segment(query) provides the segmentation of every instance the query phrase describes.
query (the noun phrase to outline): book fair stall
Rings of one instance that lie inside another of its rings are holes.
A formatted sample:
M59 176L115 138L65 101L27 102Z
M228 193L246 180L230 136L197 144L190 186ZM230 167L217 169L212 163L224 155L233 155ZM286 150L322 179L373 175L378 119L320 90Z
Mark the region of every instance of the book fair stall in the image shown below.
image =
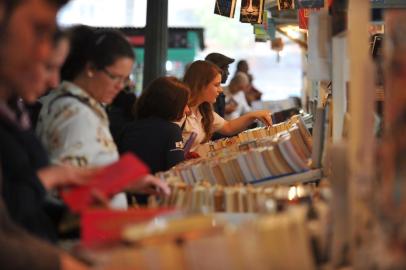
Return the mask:
M79 217L81 235L80 244L67 245L84 260L103 269L351 269L406 269L405 234L405 140L402 132L405 127L406 47L406 7L405 1L375 0L217 0L212 2L215 14L233 19L236 8L241 8L239 21L253 25L253 37L258 42L268 42L273 50L283 50L281 35L287 35L287 27L292 27L301 33L301 38L288 37L301 46L305 62L304 69L303 110L269 126L261 126L243 131L231 137L210 141L198 147L199 158L186 160L167 171L157 172L156 176L168 183L172 194L164 198L149 196L146 206L135 202L126 210L110 210L103 208L89 208L91 190L95 189L110 197L137 176L148 173L148 169L133 155L123 155L118 162L106 168L89 186L70 190L63 194L63 199ZM118 179L113 186L108 182L110 178Z

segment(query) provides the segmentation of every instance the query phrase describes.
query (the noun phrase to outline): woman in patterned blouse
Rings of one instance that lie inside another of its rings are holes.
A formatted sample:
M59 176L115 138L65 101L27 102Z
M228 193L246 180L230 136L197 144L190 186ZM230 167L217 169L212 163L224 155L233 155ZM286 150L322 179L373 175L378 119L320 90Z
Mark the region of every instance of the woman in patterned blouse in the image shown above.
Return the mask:
M111 103L117 93L129 83L129 76L132 70L135 57L131 46L128 42L119 32L110 30L97 30L84 26L78 26L71 31L71 51L61 71L62 85L42 99L43 105L39 117L36 131L48 152L53 163L67 163L79 166L95 166L106 165L118 160L119 156L117 149L110 132L108 119L103 105ZM165 193L169 192L167 186L156 178L150 175L137 182L138 186L133 188L141 191L146 187L154 186ZM119 204L124 205L124 197L121 197Z

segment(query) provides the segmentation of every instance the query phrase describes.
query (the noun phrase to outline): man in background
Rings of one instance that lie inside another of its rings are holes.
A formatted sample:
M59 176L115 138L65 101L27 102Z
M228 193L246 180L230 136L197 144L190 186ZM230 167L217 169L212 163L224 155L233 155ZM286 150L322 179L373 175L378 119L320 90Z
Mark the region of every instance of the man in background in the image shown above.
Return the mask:
M205 60L213 63L217 66L222 70L222 79L221 83L224 84L227 80L230 73L229 72L229 65L235 61L235 60L224 55L219 53L210 53L210 54L206 56ZM218 96L214 105L214 109L217 114L224 118L226 106L225 100L225 96L222 92Z
M222 72L222 80L221 82L224 86L229 76L229 65L235 61L235 60L224 55L219 53L211 53L206 56L205 60L211 62L220 68ZM222 117L224 118L226 113L232 112L235 108L235 104L230 104L227 106L224 93L220 93L217 98L215 103L213 105L214 111ZM218 133L214 133L211 140L215 140L225 137Z

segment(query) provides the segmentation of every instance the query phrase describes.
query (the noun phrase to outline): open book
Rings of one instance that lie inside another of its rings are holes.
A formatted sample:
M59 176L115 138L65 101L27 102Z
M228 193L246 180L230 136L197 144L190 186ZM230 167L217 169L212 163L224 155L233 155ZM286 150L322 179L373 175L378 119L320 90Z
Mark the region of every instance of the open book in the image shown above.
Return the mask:
M136 182L143 176L147 175L149 172L149 168L140 160L134 155L130 153L126 153L116 162L105 167L90 180L87 185L72 188L62 192L62 198L72 211L77 212L81 212L89 207L93 200L92 192L96 191L102 195L110 197L128 187L132 183Z

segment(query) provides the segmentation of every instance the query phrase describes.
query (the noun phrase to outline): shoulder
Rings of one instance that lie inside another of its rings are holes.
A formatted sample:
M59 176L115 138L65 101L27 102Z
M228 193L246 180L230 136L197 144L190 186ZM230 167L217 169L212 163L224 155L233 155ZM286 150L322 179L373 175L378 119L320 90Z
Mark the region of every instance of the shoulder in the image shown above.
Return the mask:
M140 120L140 122L144 125L152 126L154 130L155 130L161 134L164 134L169 132L172 133L177 133L181 134L181 129L179 125L175 123L159 118L153 117L152 118L148 118Z
M213 111L212 113L213 113L214 122L223 122L226 120L220 116L220 115Z
M44 104L44 106L48 113L57 112L61 110L69 109L73 109L82 111L93 112L103 118L107 118L107 114L101 104L91 97L88 93L72 83L64 81L59 88L52 91L49 95L45 97L41 100Z
M59 89L52 92L48 95L40 99L43 104L41 111L45 115L59 112L64 110L68 110L83 111L89 110L85 104L79 100L79 97L69 94L63 92Z
M226 122L227 121L215 112L213 112L213 116L214 120L213 121L212 128L214 131L218 131L219 130L225 125Z
M99 117L94 109L85 102L83 102L80 98L73 95L65 95L58 93L54 94L56 95L51 95L44 100L44 104L41 110L41 117L47 119L61 119L65 120L74 119L80 119L84 120L87 119L91 119L95 120ZM100 117L105 118L104 115Z
M179 138L182 139L182 129L176 123L168 122L167 121L166 126L167 133L171 135L171 137L173 137L177 139Z

